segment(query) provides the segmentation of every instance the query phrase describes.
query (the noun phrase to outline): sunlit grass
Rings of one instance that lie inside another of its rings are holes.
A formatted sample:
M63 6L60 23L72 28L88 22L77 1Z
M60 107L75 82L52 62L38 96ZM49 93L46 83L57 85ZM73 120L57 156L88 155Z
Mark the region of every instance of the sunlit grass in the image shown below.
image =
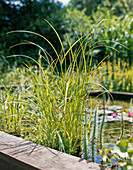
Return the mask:
M81 37L73 44L71 44L68 35L67 37L69 49L65 51L59 35L50 23L45 21L51 26L58 38L62 48L62 52L58 53L50 41L48 41L46 37L36 33L28 31L12 31L16 33L23 32L29 34L33 34L42 38L50 45L55 53L56 58L54 60L51 55L41 47L35 43L30 41L14 45L10 48L23 44L31 44L39 48L38 62L31 57L23 55L13 55L7 57L25 57L35 62L36 67L32 67L24 62L24 69L15 68L8 75L8 77L3 77L1 84L10 85L9 89L6 85L1 92L0 115L0 130L13 134L43 145L71 154L81 156L87 160L89 157L90 150L89 146L92 145L92 156L94 153L94 147L95 141L94 141L97 131L97 117L99 101L95 99L90 99L88 91L103 89L107 90L103 85L99 83L104 72L105 71L100 72L101 68L105 69L105 64L103 59L94 69L92 65L94 45L91 40L92 40L93 31L85 37ZM42 67L42 59L47 63L47 67ZM89 40L89 44L90 48L87 52L87 37ZM72 50L77 44L79 45L75 51ZM85 111L90 107L90 112ZM104 127L101 126L101 133ZM16 84L16 88L11 86ZM98 68L101 63L102 67ZM99 74L97 74L97 70L99 70ZM93 108L96 111L93 113ZM103 124L104 126L104 119Z
M89 60L86 60L86 46L84 43L88 36L79 38L72 46L68 37L69 49L65 52L59 35L49 22L47 23L52 27L60 42L62 49L62 51L59 55L56 50L50 42L43 36L33 32L27 31L14 31L17 32L23 32L39 36L48 42L55 52L56 58L54 61L51 56L38 45L32 42L20 43L12 46L11 48L23 44L31 44L40 47L38 61L36 61L31 57L23 55L14 55L8 57L24 57L28 58L36 63L38 69L35 69L27 64L24 63L25 67L24 69L15 69L14 74L10 71L9 81L11 86L11 82L17 84L17 88L3 89L2 100L0 107L1 111L1 124L0 128L1 130L24 138L32 141L70 154L81 155L86 159L88 158L88 147L89 143L95 134L95 123L92 131L92 125L93 117L91 111L89 122L88 121L89 113L86 112L88 105L91 105L92 110L92 100L88 102L89 94L87 97L87 91L95 90L99 88L98 80L97 76L94 76L95 71L92 67L92 56L90 56ZM42 66L42 60L48 63L48 67L44 69ZM79 42L79 46L75 52L73 51L73 47ZM97 115L97 107L95 113ZM42 55L41 51L43 52L44 56ZM89 49L93 51L93 48ZM68 65L67 60L70 64Z

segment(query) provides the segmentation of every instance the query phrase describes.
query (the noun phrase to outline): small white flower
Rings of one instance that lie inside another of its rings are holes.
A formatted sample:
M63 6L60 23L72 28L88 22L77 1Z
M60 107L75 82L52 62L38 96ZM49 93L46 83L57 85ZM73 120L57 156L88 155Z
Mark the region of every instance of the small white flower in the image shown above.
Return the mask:
M8 106L4 105L6 106L2 106L3 111L4 110L7 110L8 108Z
M112 28L113 32L115 29L115 27L113 25Z
M130 29L131 22L129 22L128 27Z
M128 15L126 15L125 18L126 20L128 17Z
M128 32L126 30L125 35L125 36L129 36Z
M129 41L125 41L125 44L129 43L127 42Z

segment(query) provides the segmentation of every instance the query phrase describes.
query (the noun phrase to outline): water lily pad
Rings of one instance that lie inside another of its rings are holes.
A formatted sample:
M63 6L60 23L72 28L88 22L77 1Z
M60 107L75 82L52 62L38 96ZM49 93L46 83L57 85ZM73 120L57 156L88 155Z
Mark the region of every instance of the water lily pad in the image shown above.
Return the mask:
M105 110L105 114L112 114L114 112L110 110ZM98 113L100 114L104 114L104 110L99 110Z
M118 106L114 105L112 106L108 106L108 110L122 110L123 108L123 106Z
M128 156L128 151L127 153L128 147L128 141L124 139L122 139L122 140L118 142L115 146L113 151L111 152L113 153L117 153L120 157L125 158L129 157Z

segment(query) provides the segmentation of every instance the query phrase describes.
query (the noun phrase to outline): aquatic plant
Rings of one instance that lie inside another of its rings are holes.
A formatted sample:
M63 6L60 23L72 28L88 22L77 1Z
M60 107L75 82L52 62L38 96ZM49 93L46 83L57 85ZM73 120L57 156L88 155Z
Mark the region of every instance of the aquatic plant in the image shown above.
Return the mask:
M104 151L100 151L101 155L102 153L103 161L103 165L109 166L113 168L116 167L127 169L132 169L133 165L133 138L131 135L128 139L126 136L123 136L120 141L117 142L115 146L109 149L105 149Z
M117 114L116 113L112 113L111 115L113 118L117 117Z

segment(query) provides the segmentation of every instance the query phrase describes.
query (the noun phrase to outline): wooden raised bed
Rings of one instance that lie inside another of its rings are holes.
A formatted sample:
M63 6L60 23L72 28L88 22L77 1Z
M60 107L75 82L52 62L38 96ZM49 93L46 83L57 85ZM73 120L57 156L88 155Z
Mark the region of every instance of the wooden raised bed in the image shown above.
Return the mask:
M126 100L130 101L131 99L132 97L133 99L133 93L122 92L110 91L110 93L113 97L114 100ZM103 91L91 91L90 93L89 91L89 96L98 96L99 94L99 97L103 97L102 96ZM104 93L107 95L107 92ZM110 98L112 99L111 96Z
M88 163L84 160L80 161L80 158L64 153L55 150L50 148L33 143L17 137L0 131L0 170L40 170L38 169L47 170L85 170L89 169L94 170L100 170L100 166L98 164L94 163Z

